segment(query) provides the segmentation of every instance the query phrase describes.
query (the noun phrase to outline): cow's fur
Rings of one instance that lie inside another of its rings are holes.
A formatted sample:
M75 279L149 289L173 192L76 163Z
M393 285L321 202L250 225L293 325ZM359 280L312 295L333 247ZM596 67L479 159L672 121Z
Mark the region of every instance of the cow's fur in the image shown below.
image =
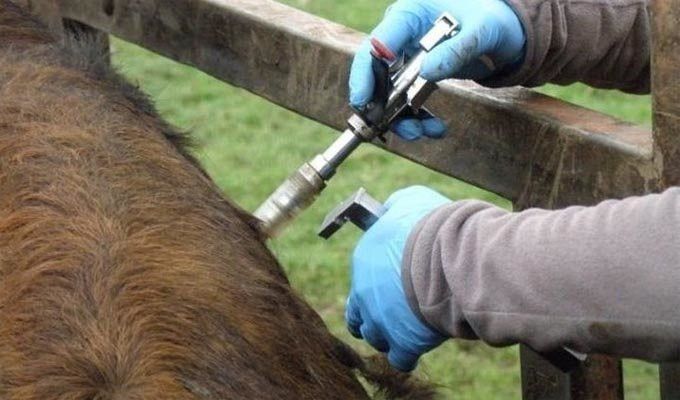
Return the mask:
M251 217L223 198L218 189L186 151L182 136L159 117L147 97L113 72L92 47L77 41L57 42L44 28L7 0L0 0L0 399L16 400L159 399L365 399L366 393L352 371L358 370L392 396L430 397L430 389L407 384L406 377L372 367L330 334L317 314L293 292L281 268L267 248Z

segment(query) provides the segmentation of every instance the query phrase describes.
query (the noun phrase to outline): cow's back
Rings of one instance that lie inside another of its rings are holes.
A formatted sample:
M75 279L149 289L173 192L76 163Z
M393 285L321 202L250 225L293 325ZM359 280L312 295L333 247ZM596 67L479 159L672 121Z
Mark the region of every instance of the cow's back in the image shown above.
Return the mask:
M247 215L222 198L217 188L184 152L177 134L159 119L143 96L89 56L85 58L78 49L42 43L44 32L32 38L28 29L11 45L0 40L0 398L5 399L332 399L364 398L365 394L349 367L338 361L336 342L315 313L292 292L286 279ZM0 22L24 17L4 0L0 0Z

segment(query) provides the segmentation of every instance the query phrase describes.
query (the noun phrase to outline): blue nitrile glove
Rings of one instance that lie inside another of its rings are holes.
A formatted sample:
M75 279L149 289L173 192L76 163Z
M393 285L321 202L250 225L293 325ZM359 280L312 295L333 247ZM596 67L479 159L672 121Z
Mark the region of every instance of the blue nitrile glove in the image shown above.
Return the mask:
M443 12L447 12L460 22L460 32L452 38L435 47L426 58L421 68L421 76L431 82L451 78L481 80L499 71L507 71L509 66L520 63L524 56L525 34L521 23L512 9L503 0L399 0L388 8L384 19L372 32L371 37L377 39L396 55L404 53L408 57L419 51L419 41ZM362 108L373 98L374 78L371 65L371 44L367 39L361 46L353 61L349 81L351 106ZM414 140L424 136L437 138L444 134L446 127L441 120L434 118L419 120L410 118L395 122L391 129L405 140Z
M385 203L387 211L363 236L354 251L352 263L352 282L350 294L348 298L345 316L349 331L357 338L363 338L377 350L388 353L388 360L394 368L407 372L415 367L420 356L443 342L446 337L430 328L417 317L409 306L403 288L401 276L401 263L406 242L411 231L418 222L434 209L451 201L433 190L420 186L414 186L394 193Z

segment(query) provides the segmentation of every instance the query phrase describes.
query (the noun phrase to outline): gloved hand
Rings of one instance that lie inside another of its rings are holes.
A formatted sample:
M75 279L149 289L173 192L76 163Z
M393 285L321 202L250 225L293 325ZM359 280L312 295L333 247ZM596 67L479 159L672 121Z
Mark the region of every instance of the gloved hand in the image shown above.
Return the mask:
M415 186L395 192L385 203L386 213L364 234L354 251L352 263L352 284L347 303L345 316L349 331L357 338L363 338L377 350L388 353L388 360L394 368L406 372L414 369L420 356L443 342L446 337L430 328L417 317L409 306L404 291L401 278L401 263L407 239L415 225L431 211L451 201L438 193L425 187Z
M457 35L435 47L425 59L421 68L421 76L431 82L451 78L481 80L510 65L518 64L523 60L526 38L521 23L512 9L502 0L399 0L387 9L385 18L372 32L371 37L376 38L397 56L403 53L410 57L419 50L419 41L443 12L447 12L457 19L460 25L460 31ZM357 108L363 107L373 98L374 78L371 66L371 44L367 39L361 46L354 59L350 73L350 104ZM419 120L410 118L395 122L390 129L406 140L414 140L424 136L436 138L444 135L446 127L441 120L434 118Z

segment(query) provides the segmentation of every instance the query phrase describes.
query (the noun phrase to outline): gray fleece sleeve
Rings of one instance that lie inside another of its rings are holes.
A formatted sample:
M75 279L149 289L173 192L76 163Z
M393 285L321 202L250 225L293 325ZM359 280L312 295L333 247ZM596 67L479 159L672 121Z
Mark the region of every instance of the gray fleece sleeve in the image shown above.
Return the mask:
M648 93L650 89L650 20L647 0L504 0L513 8L523 24L527 38L525 59L521 66L510 74L501 74L479 83L492 87L520 85L532 87L548 83L568 84L578 81L600 88L613 88L634 93Z
M420 223L409 237L404 257L402 278L411 306L432 327L455 338L478 338L497 346L524 343L539 351L550 351L563 346L586 353L599 353L657 361L680 359L680 187L659 194L605 202L593 207L573 207L556 211L534 209L513 213L479 201L461 201L437 209Z

